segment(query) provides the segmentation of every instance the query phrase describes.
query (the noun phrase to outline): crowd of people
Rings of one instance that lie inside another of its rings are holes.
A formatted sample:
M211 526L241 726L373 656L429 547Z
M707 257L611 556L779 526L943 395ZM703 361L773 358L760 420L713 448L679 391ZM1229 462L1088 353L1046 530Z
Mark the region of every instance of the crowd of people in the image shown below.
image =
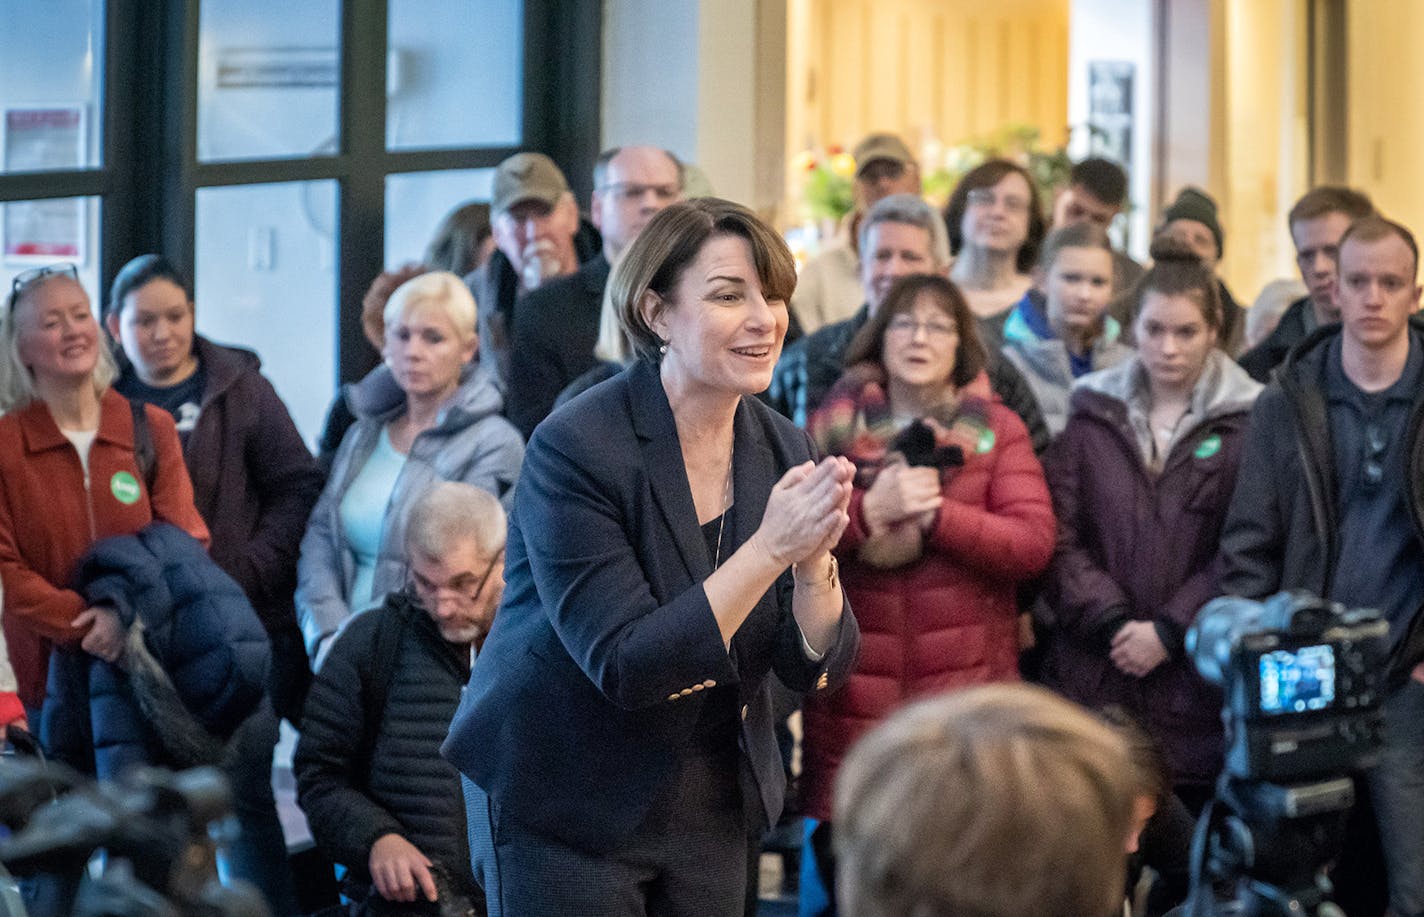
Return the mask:
M1215 201L1189 187L1165 208L1144 267L1113 246L1109 232L1128 197L1122 168L1102 158L1079 162L1051 200L1019 163L993 158L967 173L941 212L920 197L920 167L900 137L874 133L855 147L855 207L823 251L798 269L782 237L745 206L687 194L685 165L661 148L625 145L598 156L587 216L548 156L520 152L497 167L491 203L452 210L423 260L377 276L359 308L382 365L340 391L314 456L251 352L198 336L189 279L160 253L127 263L97 311L71 265L16 276L0 324L0 567L4 591L0 721L35 731L52 758L105 778L135 764L221 766L233 785L239 827L231 873L258 886L274 914L300 913L270 783L280 718L300 731L293 768L314 841L343 873L341 913L616 915L755 914L761 837L788 812L805 817L801 914L1106 914L1121 912L1128 883L1152 866L1138 912L1160 914L1183 901L1188 832L1223 770L1222 694L1195 671L1184 645L1198 608L1222 593L1258 599L1292 587L1384 614L1391 636L1380 761L1361 773L1350 850L1375 851L1387 881L1337 871L1350 914L1424 915L1424 442L1424 341L1415 238L1352 188L1315 187L1287 219L1306 294L1270 316L1240 307L1216 272L1224 239ZM24 884L35 913L54 912L73 884L65 877ZM800 756L786 719L800 708Z

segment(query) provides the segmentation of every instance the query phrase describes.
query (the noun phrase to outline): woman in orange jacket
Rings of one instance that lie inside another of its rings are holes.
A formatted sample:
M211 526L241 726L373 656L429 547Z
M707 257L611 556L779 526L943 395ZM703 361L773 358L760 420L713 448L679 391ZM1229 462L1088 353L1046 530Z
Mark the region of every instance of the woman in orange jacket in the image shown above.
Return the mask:
M89 607L78 593L66 587L80 558L98 539L135 532L156 519L172 523L207 544L208 531L196 509L174 422L164 410L148 406L139 414L109 386L116 373L87 296L72 265L58 265L25 272L15 277L0 320L0 458L0 577L3 581L3 627L23 709L0 694L0 718L7 724L36 716L43 701L49 654L56 647L83 651L112 662L119 657L126 636L115 610L102 606Z

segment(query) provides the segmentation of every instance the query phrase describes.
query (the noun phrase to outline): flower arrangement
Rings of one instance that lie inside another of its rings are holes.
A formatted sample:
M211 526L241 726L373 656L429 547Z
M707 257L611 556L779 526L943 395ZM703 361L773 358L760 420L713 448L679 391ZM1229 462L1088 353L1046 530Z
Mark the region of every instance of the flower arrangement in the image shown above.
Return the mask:
M927 144L920 159L924 165L923 192L926 198L940 205L946 203L953 190L964 175L988 159L1005 158L1024 166L1033 178L1043 201L1051 201L1055 190L1066 182L1072 163L1065 146L1046 148L1041 144L1041 131L1036 127L1024 124L1008 124L989 134L945 149L934 140Z
M853 184L856 165L854 158L839 145L832 145L819 155L811 150L800 152L794 161L795 170L803 176L802 200L806 215L810 219L837 222L854 207Z
M921 148L922 192L928 200L942 207L964 174L988 159L998 157L1009 158L1028 169L1045 201L1052 199L1053 191L1065 181L1072 164L1065 147L1047 148L1042 145L1040 129L1024 124L1009 124L989 134L947 147L936 139L928 140ZM802 176L801 198L806 218L834 223L842 219L854 206L853 183L856 166L854 158L839 145L831 145L821 152L804 149L793 161L795 172Z

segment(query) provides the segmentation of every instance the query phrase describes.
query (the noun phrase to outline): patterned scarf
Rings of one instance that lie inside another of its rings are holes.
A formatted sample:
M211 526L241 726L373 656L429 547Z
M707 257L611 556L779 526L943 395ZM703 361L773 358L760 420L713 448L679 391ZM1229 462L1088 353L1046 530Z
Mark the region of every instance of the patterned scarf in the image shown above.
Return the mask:
M969 456L990 451L995 443L988 416L993 397L986 374L982 373L956 393L905 428L897 424L889 402L885 372L879 364L868 361L849 368L808 421L807 431L823 454L844 455L857 466L856 487L867 488L883 466L893 461L940 467L942 481L947 481Z

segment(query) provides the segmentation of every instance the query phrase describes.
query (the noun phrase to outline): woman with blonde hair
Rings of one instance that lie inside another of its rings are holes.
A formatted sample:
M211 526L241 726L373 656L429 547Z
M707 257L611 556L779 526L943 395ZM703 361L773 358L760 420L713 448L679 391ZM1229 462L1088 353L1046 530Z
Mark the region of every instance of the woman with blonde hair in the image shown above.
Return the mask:
M484 488L509 506L523 453L522 438L500 414L504 400L491 376L472 362L478 348L476 304L466 285L452 273L429 272L406 282L391 296L384 313L385 363L347 391L347 402L358 419L343 438L325 488L312 513L298 562L297 610L308 652L318 664L330 639L354 612L362 610L404 584L407 572L404 538L407 516L415 498L434 480L458 480Z

